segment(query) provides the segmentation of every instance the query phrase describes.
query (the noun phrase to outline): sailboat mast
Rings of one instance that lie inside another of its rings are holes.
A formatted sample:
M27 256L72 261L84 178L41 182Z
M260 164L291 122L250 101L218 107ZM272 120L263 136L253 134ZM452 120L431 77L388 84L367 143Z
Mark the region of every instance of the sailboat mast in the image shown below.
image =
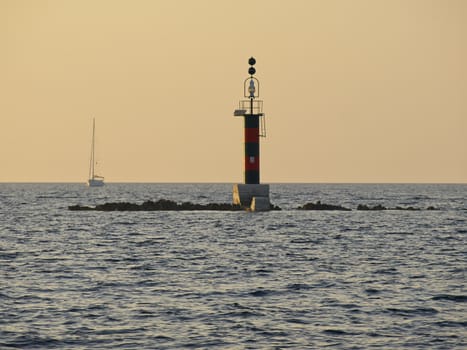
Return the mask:
M94 157L95 132L95 118L93 118L93 124L92 139L91 148L90 167L90 171L89 178L92 179L94 178L94 161L95 155Z

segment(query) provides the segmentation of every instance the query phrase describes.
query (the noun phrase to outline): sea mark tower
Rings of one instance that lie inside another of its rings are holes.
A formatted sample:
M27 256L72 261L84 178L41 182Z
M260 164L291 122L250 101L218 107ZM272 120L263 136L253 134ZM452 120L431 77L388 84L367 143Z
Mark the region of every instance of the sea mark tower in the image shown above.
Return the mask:
M244 97L248 99L239 101L239 108L234 112L234 116L244 118L244 184L235 184L233 190L233 203L241 205L255 211L261 211L270 210L269 189L269 185L265 184L260 184L260 137L266 137L265 118L263 111L263 101L258 99L260 87L259 81L255 76L256 70L254 66L256 62L255 58L251 57L248 62L250 66L248 70L249 76L244 82Z

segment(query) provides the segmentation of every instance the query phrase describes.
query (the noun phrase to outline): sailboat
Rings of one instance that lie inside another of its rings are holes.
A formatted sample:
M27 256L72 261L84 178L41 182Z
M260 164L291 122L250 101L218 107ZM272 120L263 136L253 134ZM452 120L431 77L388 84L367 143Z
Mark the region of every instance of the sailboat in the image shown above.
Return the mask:
M99 187L104 185L104 177L95 174L95 167L97 163L95 159L95 120L93 117L93 126L92 137L91 152L90 161L89 174L89 178L87 183L89 187Z

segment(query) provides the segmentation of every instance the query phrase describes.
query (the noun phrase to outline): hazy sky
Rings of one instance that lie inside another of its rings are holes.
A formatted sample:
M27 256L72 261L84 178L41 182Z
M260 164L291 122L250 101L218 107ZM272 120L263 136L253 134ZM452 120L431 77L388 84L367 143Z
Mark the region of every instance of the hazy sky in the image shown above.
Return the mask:
M0 181L44 181L85 182L87 178L91 138L92 117L96 118L98 156L100 173L110 182L243 182L243 120L232 115L243 95L243 80L247 78L248 58L254 55L267 121L267 138L261 140L261 182L467 182L467 0L248 0L127 0L72 0L43 1L0 0Z

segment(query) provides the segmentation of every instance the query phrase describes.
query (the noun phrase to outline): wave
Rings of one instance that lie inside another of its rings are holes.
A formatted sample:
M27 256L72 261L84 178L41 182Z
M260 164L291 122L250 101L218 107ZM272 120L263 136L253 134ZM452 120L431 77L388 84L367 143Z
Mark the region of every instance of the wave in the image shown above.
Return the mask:
M445 294L442 294L432 297L432 300L441 301L446 301L463 302L467 302L467 295L459 295Z
M418 308L407 309L403 308L387 308L385 311L388 313L399 316L410 317L423 315L424 316L431 315L435 315L439 313L438 309L427 307L420 307Z

